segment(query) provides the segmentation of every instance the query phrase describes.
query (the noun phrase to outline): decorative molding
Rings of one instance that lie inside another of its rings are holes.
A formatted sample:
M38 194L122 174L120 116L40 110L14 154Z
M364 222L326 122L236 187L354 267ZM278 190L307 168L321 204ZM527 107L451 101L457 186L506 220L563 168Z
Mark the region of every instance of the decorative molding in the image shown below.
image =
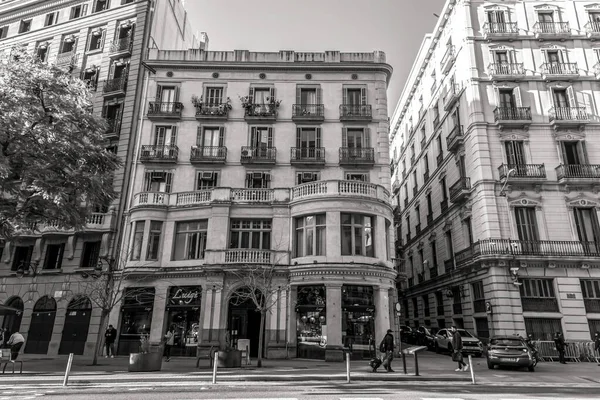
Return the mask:
M542 207L542 197L540 196L535 197L528 195L522 192L515 198L507 198L508 202L510 208L519 207L535 207L537 209Z
M529 141L530 137L529 131L527 130L520 131L516 132L513 130L511 131L500 131L498 132L499 140L502 141Z
M600 203L597 199L593 199L583 193L581 193L574 198L570 198L567 196L565 196L565 201L568 208L571 209L578 207L591 207L596 208L596 210L600 211Z
M600 4L598 3L594 3L592 4L584 5L584 9L588 12L600 12Z
M553 131L552 135L556 141L581 141L585 140L586 136L585 132L583 131L575 131L568 130L564 131Z
M566 46L553 43L545 42L539 46L542 51L547 50L559 50L566 51Z
M436 240L436 232L432 232L428 237L428 241L431 242L432 242Z
M420 241L417 246L418 251L419 250L423 249L424 245L424 242L422 241Z
M533 7L536 12L543 11L553 11L557 12L559 11L559 7L556 5L549 4L545 3L545 4L536 5Z
M447 219L444 224L443 227L443 231L446 232L451 231L452 229L452 224L453 226L452 220L448 219Z

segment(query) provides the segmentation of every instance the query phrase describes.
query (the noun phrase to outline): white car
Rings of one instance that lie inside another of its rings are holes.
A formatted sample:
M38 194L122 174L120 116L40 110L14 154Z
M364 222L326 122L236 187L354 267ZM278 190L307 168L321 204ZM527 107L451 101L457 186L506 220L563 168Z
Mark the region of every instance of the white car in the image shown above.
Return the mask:
M482 342L467 331L463 329L456 329L461 336L463 345L462 353L469 353L473 354L477 357L481 357L483 353L483 346ZM452 335L448 329L440 329L435 336L435 340L434 347L436 352L447 351L451 353L453 352L452 343Z

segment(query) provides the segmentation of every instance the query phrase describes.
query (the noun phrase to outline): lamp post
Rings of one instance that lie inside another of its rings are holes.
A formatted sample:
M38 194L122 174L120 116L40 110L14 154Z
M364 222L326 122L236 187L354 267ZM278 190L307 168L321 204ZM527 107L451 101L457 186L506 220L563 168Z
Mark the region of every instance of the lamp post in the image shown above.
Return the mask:
M21 278L21 277L30 275L34 277L38 274L39 261L28 262L22 261L19 265L16 271L17 277Z

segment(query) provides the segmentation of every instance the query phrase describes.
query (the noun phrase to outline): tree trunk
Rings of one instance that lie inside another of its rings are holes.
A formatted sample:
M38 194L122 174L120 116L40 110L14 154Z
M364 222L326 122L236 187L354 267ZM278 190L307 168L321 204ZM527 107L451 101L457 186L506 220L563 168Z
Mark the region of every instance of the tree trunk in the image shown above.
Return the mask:
M95 346L92 363L93 366L96 366L98 361L98 355L102 350L103 336L106 330L106 324L108 320L108 316L110 313L110 311L102 310L100 318L99 328L96 341Z
M264 344L264 330L266 315L266 311L261 311L260 327L259 336L258 352L257 367L261 368L262 366L263 342Z

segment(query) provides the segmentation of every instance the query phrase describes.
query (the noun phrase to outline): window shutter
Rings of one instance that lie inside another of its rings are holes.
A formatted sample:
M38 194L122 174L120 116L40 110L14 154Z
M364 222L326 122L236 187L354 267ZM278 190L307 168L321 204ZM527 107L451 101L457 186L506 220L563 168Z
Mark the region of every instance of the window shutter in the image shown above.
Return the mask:
M222 126L220 127L219 128L219 138L218 145L219 147L223 147L224 145L224 132L225 128Z
M246 173L246 186L247 188L251 188L252 186L252 173Z
M177 126L172 126L171 129L170 145L173 146L175 146L177 142Z
M343 88L343 103L341 104L345 105L349 104L348 95L348 88Z
M202 134L202 126L198 126L197 129L196 146L200 147L203 145Z
M166 175L166 179L165 192L167 193L171 193L172 183L173 172L168 172L164 175Z
M174 91L174 100L172 101L177 102L179 101L179 94L180 88L177 86L175 86Z
M321 141L322 143L321 136L321 127L317 127L316 130L316 147L318 148L322 147Z
M520 87L515 87L513 90L513 94L515 102L515 107L522 107L522 100L521 96Z
M267 147L269 148L273 148L273 129L274 128L270 127L268 129L268 143Z
M573 86L569 86L567 89L568 108L569 107L577 107L577 102L574 91Z
M83 5L82 6L81 17L86 15L87 13L88 6L89 5L85 4Z
M297 86L296 89L296 104L300 105L301 103L302 105L301 92L301 88Z
M345 127L343 128L342 143L342 147L344 148L348 147L347 144L347 128Z
M367 89L368 88L364 87L362 88L361 89L361 105L366 105L367 103Z
M316 104L322 104L322 90L319 86L316 90Z
M582 164L589 164L588 157L587 158L586 144L583 140L578 143L577 150L579 154L579 159Z
M298 127L297 126L296 133L296 147L299 148L301 147L301 137L302 129Z
M102 118L106 118L107 114L107 104L103 104L102 109L102 110L101 114Z
M257 147L259 142L258 137L258 131L256 127L251 127L251 131L250 146L253 147Z
M364 128L364 134L365 138L364 140L365 146L363 147L369 148L371 147L370 142L371 144L370 133L370 128Z
M161 85L157 85L156 96L155 100L156 102L160 102L161 101L162 93L162 87ZM114 69L113 65L112 67L111 65L111 69Z
M151 187L151 171L146 171L144 175L145 189L145 191L150 191Z
M249 96L250 102L252 105L254 101L255 89L254 87L250 87L249 92Z
M270 90L270 96L272 101L276 100L275 99L275 87L271 87Z

